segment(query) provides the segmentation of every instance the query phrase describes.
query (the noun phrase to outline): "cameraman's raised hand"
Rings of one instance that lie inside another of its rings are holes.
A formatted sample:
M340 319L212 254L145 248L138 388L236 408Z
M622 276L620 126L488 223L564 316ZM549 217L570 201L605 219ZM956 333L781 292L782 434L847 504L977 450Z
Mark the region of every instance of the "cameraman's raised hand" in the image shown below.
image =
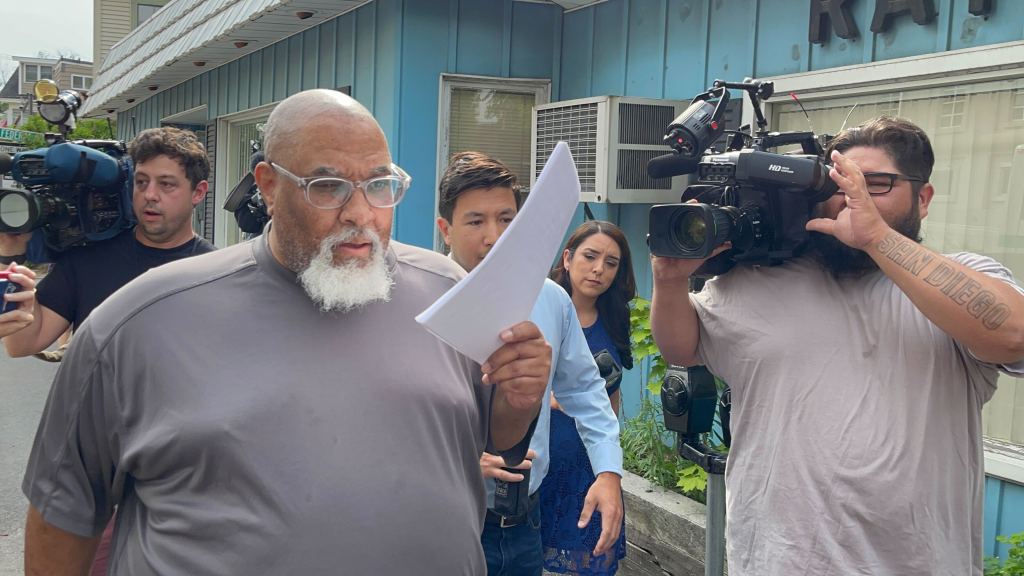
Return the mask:
M731 247L731 243L727 242L713 251L712 256L706 259L681 259L651 255L653 277L655 283L671 284L678 283L684 286L684 289L688 289L688 280L704 263Z
M807 230L831 235L850 247L862 250L881 241L892 230L879 212L868 190L863 172L855 162L837 151L832 151L831 158L834 164L829 176L839 185L840 192L825 203L831 204L843 197L835 218L817 218L809 220L806 225Z

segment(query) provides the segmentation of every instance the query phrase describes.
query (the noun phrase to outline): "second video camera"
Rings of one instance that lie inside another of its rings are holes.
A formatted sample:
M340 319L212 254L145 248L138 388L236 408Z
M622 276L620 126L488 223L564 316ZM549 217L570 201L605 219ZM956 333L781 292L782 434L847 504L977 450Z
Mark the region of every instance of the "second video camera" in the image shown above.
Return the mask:
M36 83L35 88L39 112L46 120L59 126L60 134L46 134L47 147L19 152L12 157L0 154L0 172L8 172L25 189L0 189L0 233L23 233L41 229L47 248L56 252L78 245L109 239L135 223L132 207L132 163L123 142L111 140L92 140L66 141L67 134L73 129L77 111L85 96L75 91L59 91L52 81L44 80Z

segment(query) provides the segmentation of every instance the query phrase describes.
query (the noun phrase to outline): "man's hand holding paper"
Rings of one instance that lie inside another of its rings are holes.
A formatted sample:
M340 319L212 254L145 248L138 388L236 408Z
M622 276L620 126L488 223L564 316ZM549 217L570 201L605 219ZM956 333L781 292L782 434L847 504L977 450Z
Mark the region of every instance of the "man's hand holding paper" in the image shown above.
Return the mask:
M491 409L491 432L494 449L506 450L519 443L538 414L551 373L551 349L537 325L527 321L579 201L580 183L567 145L563 142L556 146L519 214L483 260L469 274L415 319L451 347L482 364L484 383L496 386Z

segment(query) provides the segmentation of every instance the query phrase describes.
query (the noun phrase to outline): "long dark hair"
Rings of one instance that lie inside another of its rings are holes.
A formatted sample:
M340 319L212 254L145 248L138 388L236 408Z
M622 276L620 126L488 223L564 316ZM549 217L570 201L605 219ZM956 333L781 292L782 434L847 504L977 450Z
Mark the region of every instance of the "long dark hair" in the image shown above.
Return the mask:
M614 224L606 221L591 220L583 223L571 235L549 276L553 280L562 286L571 297L573 292L571 280L565 267L563 258L564 250L569 250L571 260L575 255L577 249L586 239L595 234L606 234L618 244L621 254L616 275L608 289L597 298L598 321L602 322L616 347L625 369L633 368L633 362L629 336L630 328L628 303L636 296L636 287L628 242L622 230Z

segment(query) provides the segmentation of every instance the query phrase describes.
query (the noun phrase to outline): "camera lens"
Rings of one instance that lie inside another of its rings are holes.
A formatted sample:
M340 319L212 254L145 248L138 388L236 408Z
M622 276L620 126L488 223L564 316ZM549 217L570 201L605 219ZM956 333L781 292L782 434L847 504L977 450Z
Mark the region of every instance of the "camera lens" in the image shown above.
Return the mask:
M676 237L680 243L686 250L695 251L701 249L704 245L707 239L707 223L700 212L690 211L683 214L677 223Z

